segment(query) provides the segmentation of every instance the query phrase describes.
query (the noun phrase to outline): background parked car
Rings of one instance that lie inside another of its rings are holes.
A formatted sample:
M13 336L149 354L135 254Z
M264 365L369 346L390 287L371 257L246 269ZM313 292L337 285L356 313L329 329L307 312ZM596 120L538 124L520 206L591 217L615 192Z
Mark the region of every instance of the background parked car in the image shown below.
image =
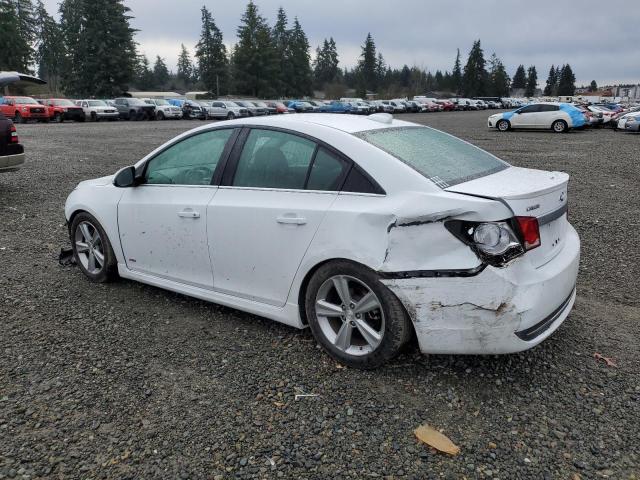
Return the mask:
M6 118L11 118L17 123L24 123L31 120L49 122L48 108L30 97L24 96L6 96L0 98L0 111Z
M295 110L288 107L282 102L280 101L267 101L266 103L268 106L276 109L276 113L281 114L295 113Z
M320 112L325 113L350 113L352 109L352 105L349 103L335 100L331 102L320 107Z
M635 132L640 132L640 112L632 112L624 115L616 121L615 128L619 130Z
M75 104L82 108L86 119L90 119L91 121L108 120L118 120L120 115L118 111L115 107L108 105L104 100L88 99L76 100Z
M19 140L16 129L11 120L0 113L0 173L14 171L21 167L25 160L24 148L19 142Z
M584 127L586 123L585 117L581 111L573 105L566 103L542 102L524 106L515 111L491 115L488 120L488 126L504 132L508 130L517 128L536 129L551 129L557 133L566 132L571 129Z
M208 109L208 118L225 119L230 120L236 118L249 116L249 110L234 103L236 102L214 100L210 102L210 106Z
M247 109L249 116L260 116L267 115L268 112L266 108L261 107L257 107L255 104L250 101L244 100L234 100L234 104L235 103L242 107Z
M171 119L178 119L182 118L182 110L178 107L171 105L167 100L163 99L157 99L146 98L142 99L145 103L155 106L155 115L158 120Z
M260 108L266 110L267 115L277 114L278 113L276 108L268 105L266 102L260 101L254 101L250 102L252 103L258 108Z
M128 120L155 120L155 107L146 103L140 99L121 97L114 100L115 106L119 113L120 118Z
M65 120L80 121L85 122L85 115L83 109L75 104L73 101L66 99L46 99L41 101L41 104L45 105L48 109L49 119L58 122L62 122Z
M298 113L310 113L314 111L314 107L309 102L300 100L291 100L286 103L288 107L292 108Z
M182 119L195 119L206 120L206 111L200 104L193 100L175 99L166 99L172 105L181 108L183 114Z

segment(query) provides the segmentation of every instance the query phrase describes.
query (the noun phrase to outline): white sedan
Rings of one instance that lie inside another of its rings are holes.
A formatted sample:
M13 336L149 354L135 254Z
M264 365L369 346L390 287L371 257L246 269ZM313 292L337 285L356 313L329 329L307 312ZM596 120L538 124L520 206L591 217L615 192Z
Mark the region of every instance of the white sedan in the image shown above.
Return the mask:
M539 344L561 325L574 304L580 247L579 238L567 218L568 174L513 167L492 155L446 133L381 114L364 117L312 113L304 116L274 116L225 121L196 128L173 139L115 175L82 182L68 197L65 208L75 258L84 275L97 283L119 276L257 314L301 329L309 326L320 345L337 360L351 366L370 369L389 360L415 335L423 353L495 354L521 351Z
M584 127L586 123L586 118L582 112L572 104L553 102L541 102L524 106L514 111L494 114L488 118L488 128L495 128L503 132L513 129L519 128L526 129L550 129L557 133L567 132L571 129Z

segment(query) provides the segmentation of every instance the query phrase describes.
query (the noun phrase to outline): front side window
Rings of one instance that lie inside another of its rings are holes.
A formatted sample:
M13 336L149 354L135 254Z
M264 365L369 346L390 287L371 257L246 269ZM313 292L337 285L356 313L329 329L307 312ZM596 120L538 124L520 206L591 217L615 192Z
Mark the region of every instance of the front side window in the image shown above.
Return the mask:
M308 170L314 155L316 143L298 136L278 131L253 129L248 136L242 151L232 185L243 187L294 189L304 189Z
M426 127L399 127L364 131L353 135L390 154L414 169L443 189L461 183L506 169L509 165L483 150L446 133Z
M522 114L527 113L535 113L540 111L540 105L532 105L521 108L516 112Z
M204 185L210 185L213 175L227 143L234 129L222 129L201 133L185 139L173 145L156 156L149 162L146 170L145 179L147 184Z

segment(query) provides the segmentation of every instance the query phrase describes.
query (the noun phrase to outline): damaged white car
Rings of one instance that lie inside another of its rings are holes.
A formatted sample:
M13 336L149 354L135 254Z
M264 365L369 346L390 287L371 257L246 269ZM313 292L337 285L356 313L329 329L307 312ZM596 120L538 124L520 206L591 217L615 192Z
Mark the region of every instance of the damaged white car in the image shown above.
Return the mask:
M184 133L113 176L82 182L68 197L65 208L75 260L88 278L100 282L119 276L246 311L299 328L309 327L322 347L337 360L352 367L371 368L390 360L414 334L423 353L494 354L522 351L540 343L558 328L573 307L580 249L579 236L567 220L567 174L514 167L484 151L441 131L377 114L366 117L321 114L274 116L218 122Z

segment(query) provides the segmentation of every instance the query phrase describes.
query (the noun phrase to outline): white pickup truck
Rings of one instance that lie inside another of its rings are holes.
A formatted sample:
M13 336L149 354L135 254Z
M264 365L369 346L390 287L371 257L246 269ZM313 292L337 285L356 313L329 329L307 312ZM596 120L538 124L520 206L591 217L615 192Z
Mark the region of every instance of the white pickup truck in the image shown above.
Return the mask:
M86 118L92 121L107 120L116 120L120 117L118 111L115 107L108 105L104 100L88 99L77 100L75 105L82 107Z
M156 117L158 120L173 119L180 119L183 117L183 113L182 109L176 106L171 105L166 99L160 99L144 98L142 99L145 103L156 106Z

